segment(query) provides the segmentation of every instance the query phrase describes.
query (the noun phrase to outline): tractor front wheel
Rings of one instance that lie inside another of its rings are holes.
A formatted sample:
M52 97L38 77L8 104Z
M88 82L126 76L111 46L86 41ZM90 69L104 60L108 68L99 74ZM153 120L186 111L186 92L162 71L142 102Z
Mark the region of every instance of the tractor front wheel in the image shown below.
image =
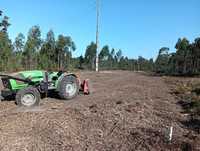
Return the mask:
M24 89L18 91L16 95L16 101L17 105L26 107L30 107L39 105L40 99L40 94L38 90L36 88L32 87L28 87Z

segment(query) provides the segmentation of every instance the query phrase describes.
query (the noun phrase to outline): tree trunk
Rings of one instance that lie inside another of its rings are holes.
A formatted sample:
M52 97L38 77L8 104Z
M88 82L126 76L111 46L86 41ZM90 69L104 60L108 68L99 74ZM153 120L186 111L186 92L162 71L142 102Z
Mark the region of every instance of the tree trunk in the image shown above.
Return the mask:
M185 75L187 71L187 67L186 64L187 64L186 60L184 60L184 67L183 71Z
M57 61L58 59L58 65L57 63L58 67L57 65L59 71L60 65L59 54L58 52Z

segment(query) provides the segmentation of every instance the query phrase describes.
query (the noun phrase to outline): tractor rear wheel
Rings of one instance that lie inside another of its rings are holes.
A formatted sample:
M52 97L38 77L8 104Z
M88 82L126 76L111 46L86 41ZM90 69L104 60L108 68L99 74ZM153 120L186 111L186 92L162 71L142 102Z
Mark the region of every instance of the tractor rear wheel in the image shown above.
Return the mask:
M32 87L28 87L24 89L18 91L16 95L16 101L17 105L27 107L31 107L39 105L40 99L40 94L38 90L36 88Z
M76 97L79 91L79 84L77 78L74 76L67 76L63 78L60 83L59 92L59 96L63 99L64 99L68 100L73 98Z

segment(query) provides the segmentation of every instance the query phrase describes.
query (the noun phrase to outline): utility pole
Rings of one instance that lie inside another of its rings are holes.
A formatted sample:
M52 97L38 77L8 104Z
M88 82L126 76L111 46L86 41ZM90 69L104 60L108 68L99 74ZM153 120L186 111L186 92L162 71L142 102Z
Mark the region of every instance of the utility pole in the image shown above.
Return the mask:
M96 16L97 14L96 19L96 72L100 71L99 70L99 14L100 10L99 12L99 6L100 0L96 0Z

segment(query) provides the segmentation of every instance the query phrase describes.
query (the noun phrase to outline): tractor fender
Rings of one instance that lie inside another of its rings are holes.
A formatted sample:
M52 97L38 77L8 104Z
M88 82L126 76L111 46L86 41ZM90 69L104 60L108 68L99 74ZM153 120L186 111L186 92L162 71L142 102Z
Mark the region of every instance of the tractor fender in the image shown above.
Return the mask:
M61 82L63 79L64 78L68 76L73 76L77 78L78 81L78 76L76 74L70 73L63 73L58 79L56 83L56 91L59 91L61 83Z

